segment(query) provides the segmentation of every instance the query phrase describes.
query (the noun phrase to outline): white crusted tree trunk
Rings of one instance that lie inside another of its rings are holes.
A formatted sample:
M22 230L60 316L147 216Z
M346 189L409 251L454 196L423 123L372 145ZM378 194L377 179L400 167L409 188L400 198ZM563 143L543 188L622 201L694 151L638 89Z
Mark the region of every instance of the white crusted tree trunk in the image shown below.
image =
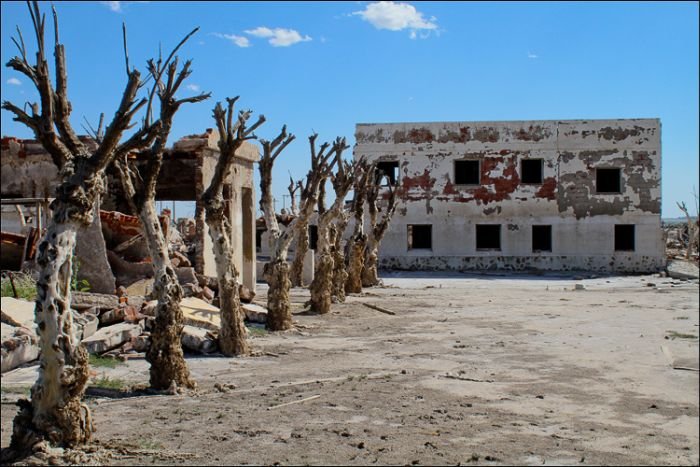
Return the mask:
M348 217L347 213L343 212L342 216L334 226L333 224L331 234L333 245L332 249L334 261L334 265L332 283L332 299L336 302L340 303L345 302L346 297L345 292L345 286L348 276L346 261L342 241L343 234L347 226L348 221Z
M304 259L309 249L309 235L308 222L298 222L294 230L294 237L296 240L296 249L290 272L290 278L292 287L303 287L307 285L303 283L303 273Z
M310 287L310 291L311 297L309 303L310 310L322 314L330 313L331 304L332 284L334 265L334 258L331 250L330 227L333 220L333 213L332 209L325 212L319 217L318 224L318 238L315 261L314 278Z
M213 245L219 288L219 305L221 313L221 327L219 335L219 342L222 353L228 356L237 356L250 354L250 349L247 339L248 332L243 321L243 314L240 302L238 275L233 259L233 253L230 238L227 234L229 231L228 222L224 214L224 203L220 202L217 210L208 204L206 219Z
M151 200L143 203L139 211L139 216L152 260L154 271L154 281L153 292L158 302L155 312L155 323L151 335L151 345L146 355L146 360L151 364L150 371L150 385L155 389L167 389L173 386L192 388L196 386L190 375L184 356L181 343L181 338L183 326L183 315L180 305L183 293L174 270L170 262L165 241L155 208L155 202Z

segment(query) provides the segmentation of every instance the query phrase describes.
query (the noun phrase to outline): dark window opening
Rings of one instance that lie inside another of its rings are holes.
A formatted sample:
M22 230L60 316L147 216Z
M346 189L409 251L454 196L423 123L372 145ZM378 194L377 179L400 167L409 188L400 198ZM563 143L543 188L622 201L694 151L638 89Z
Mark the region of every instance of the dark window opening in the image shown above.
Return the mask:
M541 184L543 181L543 159L525 159L521 161L521 179L522 183Z
M398 179L399 169L399 165L398 161L385 161L383 162L378 162L376 166L375 177L376 183L382 183L383 186L386 186L386 181L388 177L388 185L395 185Z
M261 251L262 243L262 237L263 233L267 230L263 229L256 229L256 252L260 252Z
M458 160L454 162L454 183L457 185L476 185L480 184L480 179L479 160Z
M408 249L432 249L432 225L408 225Z
M500 236L501 230L501 225L476 225L476 246L477 250L501 250L501 240Z
M596 193L621 193L621 174L619 168L609 169L600 169L596 169Z
M532 248L533 252L542 251L552 251L552 230L551 225L533 225L532 228Z
M635 225L615 225L615 236L614 234L615 251L635 251Z
M309 249L313 250L315 251L317 247L318 237L318 227L315 225L309 225L308 229L309 241Z

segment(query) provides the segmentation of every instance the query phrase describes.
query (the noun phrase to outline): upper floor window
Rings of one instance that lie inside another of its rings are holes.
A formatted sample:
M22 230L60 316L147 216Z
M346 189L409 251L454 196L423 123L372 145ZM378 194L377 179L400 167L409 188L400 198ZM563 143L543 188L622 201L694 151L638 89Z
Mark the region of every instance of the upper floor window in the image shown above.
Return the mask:
M541 184L543 181L543 159L522 159L521 162L521 183L537 184Z
M388 179L388 185L394 185L397 183L399 172L399 161L383 161L376 164L375 177L377 183L382 183L384 187L386 183L385 179Z
M478 160L456 160L454 163L454 183L457 185L476 185L480 184L480 165Z
M621 170L618 168L598 168L596 171L596 193L621 193Z

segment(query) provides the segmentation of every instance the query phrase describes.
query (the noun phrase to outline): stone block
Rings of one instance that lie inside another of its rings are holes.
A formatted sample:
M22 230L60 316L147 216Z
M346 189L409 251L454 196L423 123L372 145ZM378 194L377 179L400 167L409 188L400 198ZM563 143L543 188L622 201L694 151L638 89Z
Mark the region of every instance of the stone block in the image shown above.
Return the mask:
M31 302L11 297L0 297L0 313L2 322L14 327L23 326L29 329L35 329L35 324L34 320L35 314L35 302Z
M265 324L267 319L268 310L260 305L254 304L242 304L242 308L245 315L246 320L251 322Z
M89 353L96 354L102 353L120 346L141 334L143 330L141 324L121 323L110 326L99 329L95 334L82 341Z
M119 302L119 298L115 295L86 292L72 292L71 308L80 311L88 309L92 307L96 307L101 310L110 310L118 306Z
M189 350L202 353L210 353L217 350L217 343L208 330L202 328L186 325L184 325L181 340L183 347Z
M3 322L0 324L1 329L0 370L3 373L11 370L25 363L30 362L38 358L39 352L38 338L32 331L24 327L15 327Z
M219 308L213 306L203 300L193 297L187 297L182 300L180 305L184 316L184 324L211 330L218 331L220 327L220 312Z

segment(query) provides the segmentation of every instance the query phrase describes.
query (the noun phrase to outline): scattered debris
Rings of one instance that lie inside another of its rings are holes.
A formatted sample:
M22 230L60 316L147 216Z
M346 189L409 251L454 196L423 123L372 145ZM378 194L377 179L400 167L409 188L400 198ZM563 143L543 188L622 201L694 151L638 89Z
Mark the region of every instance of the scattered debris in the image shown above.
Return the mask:
M319 394L302 399L289 402L273 406L268 407L267 410L270 410L282 407L301 403L316 399L321 397L321 395Z
M382 307L375 305L367 303L363 303L363 305L367 307L386 314L392 315L396 315L396 313L392 311Z

